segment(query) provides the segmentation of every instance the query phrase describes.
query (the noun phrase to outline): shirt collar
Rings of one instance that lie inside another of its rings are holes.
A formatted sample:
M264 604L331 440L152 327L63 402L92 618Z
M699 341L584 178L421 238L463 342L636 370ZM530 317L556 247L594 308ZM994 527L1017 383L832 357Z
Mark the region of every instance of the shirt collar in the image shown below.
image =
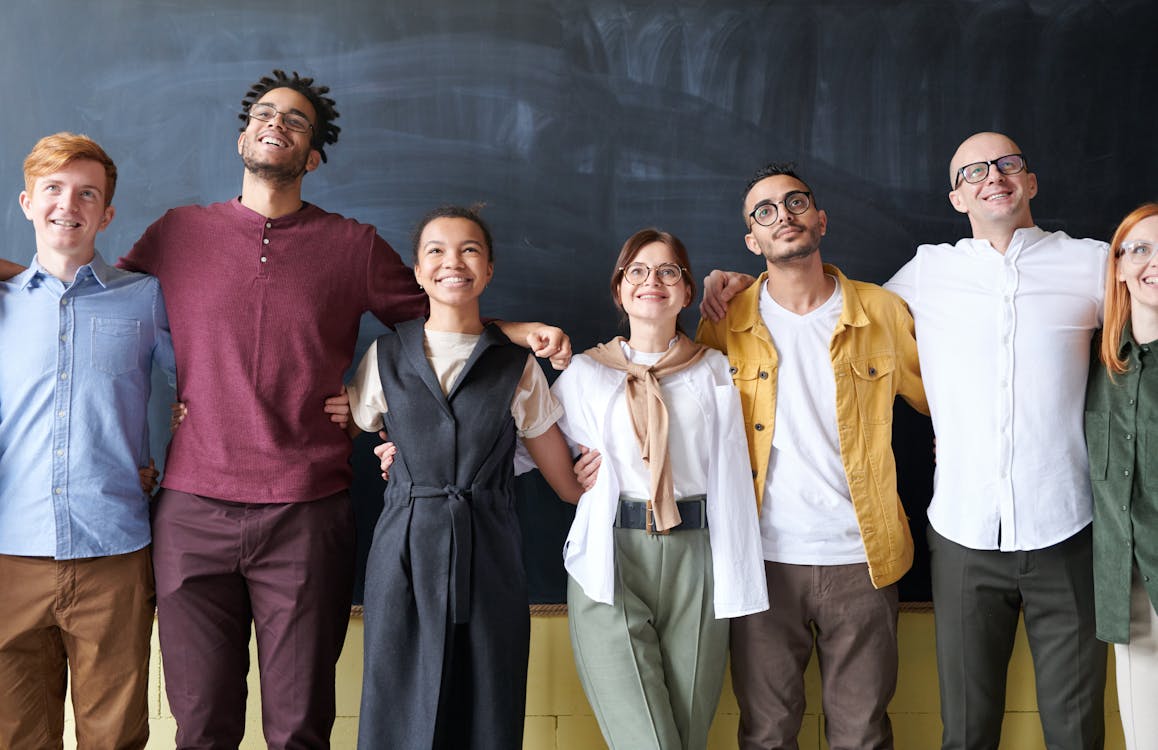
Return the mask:
M105 262L99 252L94 252L94 258L88 263L78 269L75 279L84 277L84 269L88 269L92 276L103 287L107 287L114 270ZM13 279L19 289L24 290L38 277L47 277L51 276L39 262L38 258L34 256L28 268Z
M767 280L767 273L765 270L750 287L734 297L730 305L736 312L730 318L732 331L739 332L751 330L762 324L759 312L759 300ZM842 308L836 331L848 326L859 327L867 326L870 322L853 284L835 265L824 263L823 268L825 274L835 277L842 294Z
M1118 355L1120 359L1124 360L1128 359L1130 354L1133 349L1137 349L1137 344L1132 333L1132 323L1128 318L1122 330L1119 344Z
M1035 225L1016 229L1011 237L1009 245L1004 253L1004 257L1015 257L1025 249L1048 237L1050 233ZM988 239L974 238L968 238L968 242L975 252L996 253L996 249Z

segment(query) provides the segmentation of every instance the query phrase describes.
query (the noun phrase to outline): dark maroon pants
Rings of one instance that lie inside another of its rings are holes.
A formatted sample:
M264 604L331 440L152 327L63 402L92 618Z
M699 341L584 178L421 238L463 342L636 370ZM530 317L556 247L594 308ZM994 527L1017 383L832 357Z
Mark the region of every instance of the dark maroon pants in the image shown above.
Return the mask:
M165 489L154 508L153 530L159 633L168 700L178 726L176 744L179 749L236 748L243 737L251 625L257 637L264 736L270 749L328 748L335 714L335 667L349 623L355 553L355 532L351 504L346 491L317 501L287 504L250 504L226 502Z

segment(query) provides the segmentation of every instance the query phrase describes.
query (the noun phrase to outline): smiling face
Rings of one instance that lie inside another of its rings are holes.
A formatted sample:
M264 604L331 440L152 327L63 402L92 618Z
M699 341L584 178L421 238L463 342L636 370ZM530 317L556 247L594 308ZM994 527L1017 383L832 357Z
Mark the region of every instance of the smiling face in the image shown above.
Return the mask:
M770 226L763 226L748 218L749 230L744 242L752 253L763 256L770 266L795 263L807 259L819 250L821 237L826 233L827 217L825 211L817 209L814 202L801 214L793 214L784 207L785 196L798 191L809 192L808 186L799 179L786 175L774 175L758 182L751 187L745 199L744 214L748 216L760 206L776 204L777 218Z
M617 289L618 302L632 324L645 321L663 323L675 321L680 311L691 303L692 291L685 272L675 285L667 286L661 282L655 269L663 264L682 265L678 256L668 244L658 241L645 244L625 265L644 264L652 269L642 283L633 286L625 276L620 279Z
M311 133L294 131L286 127L283 117L278 116L267 122L251 117L245 129L238 138L238 151L248 172L261 179L276 184L289 184L298 180L307 172L316 169L320 161L320 154L310 146ZM313 106L305 96L295 90L287 88L277 88L269 91L255 104L268 104L281 113L294 114L305 118L312 126L316 121L316 114Z
M38 255L46 267L57 267L59 263L48 260L49 255L70 265L81 265L90 262L95 252L95 236L112 221L114 213L112 206L106 206L107 177L104 165L89 159L76 159L54 173L37 177L30 189L20 193L19 202L24 214L34 225Z
M419 236L414 272L418 283L424 288L432 303L456 307L477 300L493 276L493 265L482 227L469 219L454 217L444 217L431 220L423 228Z
M1005 175L994 165L990 165L987 178L972 185L962 180L958 183L958 170L966 164L995 160L1003 156L1022 153L1017 144L1004 135L996 133L978 133L961 144L950 163L951 182L957 186L949 192L949 201L958 212L968 215L976 237L985 237L993 227L1008 230L1033 226L1029 203L1037 192L1037 177L1027 169L1015 174Z
M1128 256L1119 256L1116 261L1118 281L1124 282L1129 293L1131 310L1138 311L1146 309L1152 314L1158 313L1158 216L1152 216L1138 222L1120 244L1127 247L1139 242L1148 243L1154 249L1145 263L1133 263Z

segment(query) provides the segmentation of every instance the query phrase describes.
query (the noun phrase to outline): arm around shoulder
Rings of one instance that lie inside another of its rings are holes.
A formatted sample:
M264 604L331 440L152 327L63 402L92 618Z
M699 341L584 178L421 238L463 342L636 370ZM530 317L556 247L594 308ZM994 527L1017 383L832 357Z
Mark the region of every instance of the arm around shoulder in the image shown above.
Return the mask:
M0 258L0 281L5 281L24 271L26 267L20 265L5 259Z

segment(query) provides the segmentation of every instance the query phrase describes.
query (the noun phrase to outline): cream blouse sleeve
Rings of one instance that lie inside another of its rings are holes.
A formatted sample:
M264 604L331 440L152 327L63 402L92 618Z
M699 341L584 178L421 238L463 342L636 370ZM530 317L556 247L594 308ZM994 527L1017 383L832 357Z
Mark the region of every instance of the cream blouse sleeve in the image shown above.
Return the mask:
M350 401L351 417L359 428L367 432L376 432L383 428L382 414L387 411L387 403L381 384L377 360L377 342L373 341L359 364L351 380L346 386Z
M563 416L563 408L551 392L546 378L533 355L528 355L528 359L511 405L511 412L515 422L517 433L520 438L532 438L540 436ZM353 406L353 396L350 402Z

